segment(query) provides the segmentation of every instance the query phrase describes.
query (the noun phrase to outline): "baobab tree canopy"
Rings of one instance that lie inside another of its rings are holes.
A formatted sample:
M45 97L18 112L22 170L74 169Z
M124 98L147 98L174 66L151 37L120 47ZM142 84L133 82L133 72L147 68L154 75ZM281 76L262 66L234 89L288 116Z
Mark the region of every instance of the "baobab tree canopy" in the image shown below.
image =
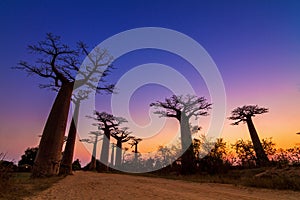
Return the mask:
M89 87L98 91L105 90L109 92L113 92L114 85L109 85L93 87L94 85L94 81L93 76L97 76L101 75L103 77L107 76L112 67L111 63L113 58L108 53L106 50L96 49L92 55L89 55L88 46L82 42L78 42L77 47L71 49L68 45L61 43L61 37L54 35L51 33L47 33L45 40L39 42L33 45L28 45L28 48L31 54L37 54L39 57L33 65L25 61L20 61L15 68L26 71L30 75L37 75L44 78L50 79L49 83L45 84L40 84L40 88L50 88L56 91L65 83L71 82L75 82L75 78L79 70L81 62L82 56L87 56L93 65L91 66L85 66L85 70L84 73L80 72L81 80L76 80L76 84L74 86L74 90L84 85ZM104 70L100 67L105 67L109 67Z
M181 95L177 96L178 95L173 95L169 98L165 98L165 102L158 101L154 103L151 103L150 106L152 106L158 109L160 108L164 108L164 110L158 110L153 113L158 114L162 117L173 117L179 120L180 122L181 118L181 114L184 113L187 118L189 118L193 116L197 118L196 119L200 116L204 116L208 115L208 110L212 108L211 107L212 104L208 103L206 99L203 97L199 97L191 95L187 95L185 96Z
M231 115L232 116L228 118L231 120L238 120L234 122L233 121L232 125L237 125L241 122L246 122L248 118L254 117L258 114L268 113L268 108L260 107L257 106L259 105L245 105L241 107L238 107L232 111Z
M79 64L78 59L79 53L77 49L72 49L67 45L61 43L59 35L58 37L50 33L46 33L46 40L41 41L34 45L28 45L28 48L31 54L37 54L41 57L36 60L35 64L30 64L25 61L20 61L16 69L20 69L26 71L30 75L36 74L44 78L47 78L51 80L48 84L40 84L40 88L45 88L49 87L55 90L59 87L64 83L75 81L73 71L77 71Z

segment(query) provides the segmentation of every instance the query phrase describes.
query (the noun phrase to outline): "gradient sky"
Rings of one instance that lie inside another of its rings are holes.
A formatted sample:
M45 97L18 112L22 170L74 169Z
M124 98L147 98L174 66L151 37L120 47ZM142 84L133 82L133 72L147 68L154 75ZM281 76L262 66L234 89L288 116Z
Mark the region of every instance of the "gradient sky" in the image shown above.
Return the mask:
M37 145L45 122L55 96L54 92L39 89L37 84L44 80L37 77L27 77L25 73L11 69L21 60L35 60L32 56L28 54L26 46L43 39L47 31L61 36L64 42L71 45L81 40L92 46L96 45L110 36L129 29L148 26L169 28L186 34L202 45L214 60L222 76L225 86L227 98L227 117L233 108L247 104L256 104L270 108L270 112L254 119L256 127L261 138L273 137L273 141L280 147L291 147L300 142L300 136L295 133L300 131L300 16L300 3L296 1L266 1L262 0L250 1L129 1L73 1L69 3L57 1L14 1L2 0L0 4L0 24L1 28L0 63L1 76L0 83L1 92L0 105L0 152L7 152L7 159L19 160L21 155L27 147L33 147ZM201 78L194 75L192 67L188 63L172 54L156 50L146 50L129 53L114 62L116 69L108 80L117 81L122 75L133 67L144 63L157 62L170 66L186 76L200 96L206 96L209 100L209 95L205 84ZM132 98L131 108L133 117L140 124L146 123L148 119L149 103L160 97L170 96L170 91L156 85L148 85L138 90ZM226 119L223 131L220 135L230 142L240 138L250 139L246 125L230 126L230 122ZM82 144L78 143L75 158L86 159L88 154ZM98 97L103 104L97 105L97 109L109 110L107 102L110 96ZM202 118L203 134L207 130L210 117Z

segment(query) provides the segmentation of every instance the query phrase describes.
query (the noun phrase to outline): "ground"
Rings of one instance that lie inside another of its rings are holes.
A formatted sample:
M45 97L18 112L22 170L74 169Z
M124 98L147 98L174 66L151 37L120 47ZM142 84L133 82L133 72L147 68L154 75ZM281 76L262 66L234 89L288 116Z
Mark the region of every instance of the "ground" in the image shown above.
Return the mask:
M252 188L231 185L210 183L198 183L176 180L127 175L86 172L76 172L73 176L69 176L56 183L51 187L45 190L33 197L27 199L62 199L66 200L71 199L105 199L142 199L144 200L149 199L168 199L172 200L191 199L203 200L214 199L236 199L243 200L266 199L299 199L300 192L286 191Z

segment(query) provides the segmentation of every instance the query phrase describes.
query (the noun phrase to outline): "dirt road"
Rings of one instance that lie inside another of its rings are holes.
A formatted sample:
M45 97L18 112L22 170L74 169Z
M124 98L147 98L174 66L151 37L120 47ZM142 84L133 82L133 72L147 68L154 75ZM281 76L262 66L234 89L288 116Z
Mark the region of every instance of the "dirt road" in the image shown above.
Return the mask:
M72 199L102 199L104 200L119 199L129 200L136 199L150 200L165 199L175 200L188 199L206 200L211 199L236 199L243 200L266 199L271 199L273 200L282 199L286 200L291 199L299 199L300 195L300 192L271 190L241 187L230 185L203 183L195 183L183 181L144 177L125 175L96 173L88 172L76 172L75 176L70 176L56 183L50 188L42 192L35 197L29 199L61 199L65 200Z

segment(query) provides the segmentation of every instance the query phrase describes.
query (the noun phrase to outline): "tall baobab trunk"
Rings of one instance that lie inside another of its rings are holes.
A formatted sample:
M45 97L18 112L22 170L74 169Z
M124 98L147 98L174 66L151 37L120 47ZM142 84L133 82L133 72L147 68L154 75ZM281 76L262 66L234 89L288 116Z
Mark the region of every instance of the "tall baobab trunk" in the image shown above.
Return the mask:
M135 146L135 150L134 153L135 151L134 163L137 164L138 160L138 143L136 143Z
M116 150L116 154L115 165L118 167L122 166L121 165L122 148L122 142L119 140L117 140L117 143L116 148L117 146Z
M189 124L189 120L187 116L185 116L182 112L180 122L181 138L182 150L185 150L181 157L181 163L182 167L181 172L183 174L191 174L195 172L194 159L195 161L194 151L193 153L192 139Z
M109 147L110 141L110 130L108 129L109 130L105 130L104 133L103 141L102 146L100 160L103 164L107 166L108 164Z
M60 89L57 95L51 110L44 128L41 140L39 145L39 149L35 160L32 173L32 177L40 177L57 175L59 171L62 149L66 127L71 98L72 93L73 89L73 83L64 83Z
M98 135L95 135L95 141L94 139L93 149L91 161L89 166L89 170L91 170L91 171L96 169L96 155L97 147L98 139Z
M64 175L71 175L72 173L72 166L74 151L75 147L76 137L77 130L76 125L78 122L79 109L80 105L79 103L75 103L74 106L75 106L74 111L73 117L71 123L71 125L69 131L65 148L61 164L59 171L59 174Z
M110 160L111 164L110 164L112 168L114 165L114 156L115 144L114 143L110 144L112 145L111 148L112 148L111 155L111 162Z
M261 166L267 165L269 161L267 157L263 148L256 130L251 117L248 117L246 121L247 123L248 128L250 133L251 138L254 148L254 149L256 153L258 165Z
M125 161L125 154L127 150L126 147L123 151L122 158L121 166ZM121 150L122 152L122 149Z

